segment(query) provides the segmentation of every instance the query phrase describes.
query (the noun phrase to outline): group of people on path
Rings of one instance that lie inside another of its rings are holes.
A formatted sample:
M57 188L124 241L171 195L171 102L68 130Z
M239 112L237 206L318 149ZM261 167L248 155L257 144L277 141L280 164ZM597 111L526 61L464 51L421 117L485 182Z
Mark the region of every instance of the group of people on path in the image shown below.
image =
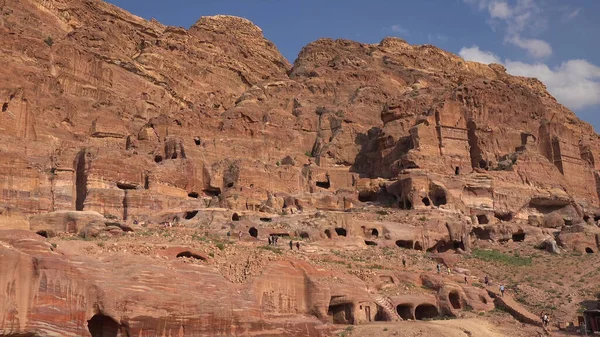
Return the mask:
M293 240L290 240L289 244L290 250L293 250L294 245ZM298 251L299 249L300 251L300 242L296 242L295 245Z
M277 245L278 239L280 237L272 235L268 237L268 241L269 245Z

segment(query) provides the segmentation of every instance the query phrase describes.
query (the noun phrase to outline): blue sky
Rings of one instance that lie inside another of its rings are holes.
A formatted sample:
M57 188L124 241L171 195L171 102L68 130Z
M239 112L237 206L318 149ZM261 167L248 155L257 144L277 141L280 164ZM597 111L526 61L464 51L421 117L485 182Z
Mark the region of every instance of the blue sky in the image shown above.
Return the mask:
M173 0L111 0L110 2L146 19L154 18L164 24L188 28L202 16L225 14L246 17L264 30L264 35L276 44L285 57L292 63L302 47L320 37L345 38L367 43L376 43L386 36L398 36L413 44L431 44L460 55L466 59L485 63L494 62L504 64L510 73L540 78L556 98L600 131L600 44L597 36L600 32L600 0L361 0Z

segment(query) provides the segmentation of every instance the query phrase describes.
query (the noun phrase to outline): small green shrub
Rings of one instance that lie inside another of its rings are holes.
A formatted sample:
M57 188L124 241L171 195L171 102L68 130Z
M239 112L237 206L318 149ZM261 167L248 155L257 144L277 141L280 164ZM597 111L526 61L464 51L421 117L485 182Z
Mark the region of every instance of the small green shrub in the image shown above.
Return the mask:
M53 39L51 39L53 38L49 36L43 41L50 47L52 47L54 43Z
M51 245L53 248L57 248L57 244L55 243L51 243Z
M221 251L225 249L225 244L224 244L220 242L218 244L217 242L215 246Z

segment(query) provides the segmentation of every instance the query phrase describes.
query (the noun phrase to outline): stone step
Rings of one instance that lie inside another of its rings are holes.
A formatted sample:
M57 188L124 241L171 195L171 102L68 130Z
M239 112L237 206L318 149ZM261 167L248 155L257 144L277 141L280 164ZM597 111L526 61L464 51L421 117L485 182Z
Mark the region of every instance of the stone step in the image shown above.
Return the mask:
M375 296L374 300L386 313L392 320L393 321L398 321L403 319L399 316L394 307L389 300L390 299L380 296Z
M534 314L529 311L516 301L509 295L505 293L503 297L501 294L488 289L489 296L495 299L494 300L495 305L506 310L508 312L516 319L521 322L538 326L542 327L541 318Z

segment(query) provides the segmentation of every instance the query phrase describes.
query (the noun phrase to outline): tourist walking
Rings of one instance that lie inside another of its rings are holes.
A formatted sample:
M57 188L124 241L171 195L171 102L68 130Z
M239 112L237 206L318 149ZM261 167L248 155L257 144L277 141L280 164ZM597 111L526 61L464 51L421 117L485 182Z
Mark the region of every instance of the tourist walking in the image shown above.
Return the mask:
M402 261L403 267L406 268L406 260L404 256L402 259Z
M293 250L293 242L294 241L290 240L289 245L290 246L290 250Z
M296 246L298 251L300 250L300 242L296 242Z
M504 285L500 285L501 297L505 296L504 295L505 289Z
M437 265L437 273L440 274L441 272L441 266L439 262Z
M489 285L489 279L488 275L485 275L484 279L484 283L486 287Z

